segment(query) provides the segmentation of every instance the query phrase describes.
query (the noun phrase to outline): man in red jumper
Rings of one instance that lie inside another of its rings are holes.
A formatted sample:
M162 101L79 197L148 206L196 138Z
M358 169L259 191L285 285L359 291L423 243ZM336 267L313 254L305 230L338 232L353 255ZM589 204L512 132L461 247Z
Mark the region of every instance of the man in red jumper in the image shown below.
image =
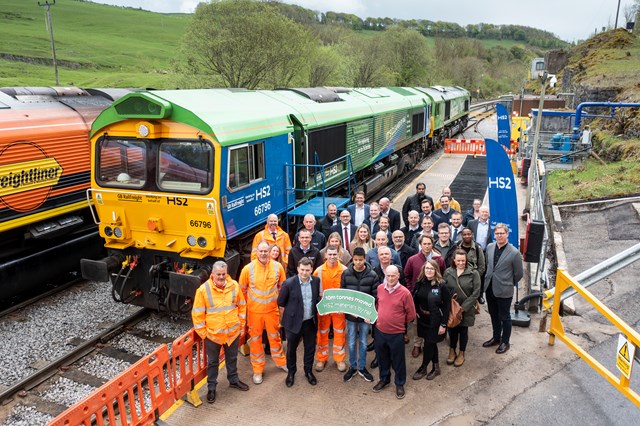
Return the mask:
M417 315L411 294L407 288L399 284L399 269L394 265L389 265L386 270L386 281L378 290L377 299L378 318L376 324L375 350L379 365L380 381L373 387L373 392L379 392L390 384L390 370L392 366L395 373L394 382L396 386L396 397L401 400L405 395L404 385L406 381L406 365L404 341L403 337L405 330L406 323L413 321Z

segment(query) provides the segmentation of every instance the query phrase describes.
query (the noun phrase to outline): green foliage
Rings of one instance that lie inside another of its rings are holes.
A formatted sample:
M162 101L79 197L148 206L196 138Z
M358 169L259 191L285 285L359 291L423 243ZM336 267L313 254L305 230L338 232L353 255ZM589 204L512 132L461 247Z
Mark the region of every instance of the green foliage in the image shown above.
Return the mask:
M456 24L418 20L397 20L387 17L361 19L352 14L329 13L322 15L299 6L274 1L228 0L203 3L195 15L151 13L137 9L109 6L76 0L58 0L51 9L56 43L60 84L87 87L149 87L158 89L239 86L260 88L317 85L356 86L439 84L477 85L485 96L517 90L529 66L525 63L533 54L521 43L507 39L487 39L487 31L494 31L497 37L503 37L498 26L482 25L462 27ZM0 85L53 85L54 81L49 38L44 24L45 12L36 2L20 0L3 0L0 24ZM442 35L437 38L420 36L434 31ZM206 10L221 10L217 16ZM475 32L476 39L463 36Z
M395 27L387 31L383 35L384 41L388 52L387 59L389 68L393 73L395 77L394 86L408 86L421 85L425 84L425 77L431 67L430 53L425 39L417 31Z
M183 53L186 63L186 69L181 69L182 73L219 76L226 87L241 87L250 89L287 86L305 65L305 58L312 47L310 34L302 27L279 13L272 5L248 0L223 0L218 2L208 3L200 3L196 10L193 20L187 30L183 44Z
M552 203L560 203L573 201L615 197L624 195L640 193L640 162L629 160L610 163L603 165L594 160L588 160L585 165L571 171L555 170L548 175L547 190Z

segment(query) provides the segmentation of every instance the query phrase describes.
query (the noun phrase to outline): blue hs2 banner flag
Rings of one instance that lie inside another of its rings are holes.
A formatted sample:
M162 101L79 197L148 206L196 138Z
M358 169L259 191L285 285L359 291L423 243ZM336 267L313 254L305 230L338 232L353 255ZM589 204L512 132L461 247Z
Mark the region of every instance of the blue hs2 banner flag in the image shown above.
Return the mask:
M490 227L492 231L497 223L504 223L508 225L509 229L509 242L517 248L519 247L518 220L518 211L515 185L515 181L510 161L504 147L494 140L490 139L485 139L487 162L487 168L489 195L490 215Z
M502 145L507 149L510 149L510 122L508 113L506 108L503 104L497 103L496 106L497 119L498 135L498 142Z

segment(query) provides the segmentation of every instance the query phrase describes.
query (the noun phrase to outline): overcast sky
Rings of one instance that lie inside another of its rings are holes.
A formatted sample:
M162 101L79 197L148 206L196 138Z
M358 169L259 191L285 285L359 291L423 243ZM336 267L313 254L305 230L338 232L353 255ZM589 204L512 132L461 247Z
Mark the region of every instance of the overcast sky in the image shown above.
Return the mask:
M618 0L477 0L284 0L284 2L298 5L322 12L330 11L352 13L362 18L371 17L385 17L405 19L428 19L434 21L454 22L463 25L481 23L524 25L549 31L567 41L575 41L588 38L594 31L615 23L616 11ZM200 0L90 0L99 3L130 6L163 13L192 13ZM624 7L632 4L634 0L621 0L618 26L625 26Z

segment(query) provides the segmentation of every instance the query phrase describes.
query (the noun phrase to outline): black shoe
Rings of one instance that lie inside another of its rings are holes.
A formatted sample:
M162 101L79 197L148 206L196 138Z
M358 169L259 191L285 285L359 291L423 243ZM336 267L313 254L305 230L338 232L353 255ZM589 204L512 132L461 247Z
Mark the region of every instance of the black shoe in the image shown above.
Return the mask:
M316 378L312 372L309 372L304 374L310 384L315 386L317 384L317 380Z
M249 390L249 386L241 381L239 379L238 381L234 383L230 383L229 387L237 389L241 391L247 391Z
M289 373L286 378L285 383L287 387L292 387L294 383L294 375L293 373Z
M375 349L374 347L374 343L373 341L367 345L367 352L370 352L374 350Z
M343 378L344 382L349 382L355 375L357 373L357 369L352 367L350 367L344 375Z
M481 295L478 299L478 302L481 304L485 304L486 301L485 300Z
M385 382L381 380L373 387L373 392L375 393L379 392L389 385L389 382Z
M209 390L207 394L207 402L210 403L214 403L216 399L216 390Z
M372 382L373 381L373 377L369 371L365 368L360 370L359 369L358 373L364 380L368 382Z
M481 345L486 348L498 345L500 344L500 339L496 339L492 337L490 340L486 341Z
M427 374L427 365L422 364L412 377L413 380L420 380L426 376Z
M370 364L370 368L374 369L378 367L378 361L376 356L371 362Z
M404 386L402 385L397 385L396 388L396 395L397 399L402 399L405 397L405 393Z
M506 352L510 349L510 344L506 343L501 343L497 349L496 352L498 354L502 354Z

